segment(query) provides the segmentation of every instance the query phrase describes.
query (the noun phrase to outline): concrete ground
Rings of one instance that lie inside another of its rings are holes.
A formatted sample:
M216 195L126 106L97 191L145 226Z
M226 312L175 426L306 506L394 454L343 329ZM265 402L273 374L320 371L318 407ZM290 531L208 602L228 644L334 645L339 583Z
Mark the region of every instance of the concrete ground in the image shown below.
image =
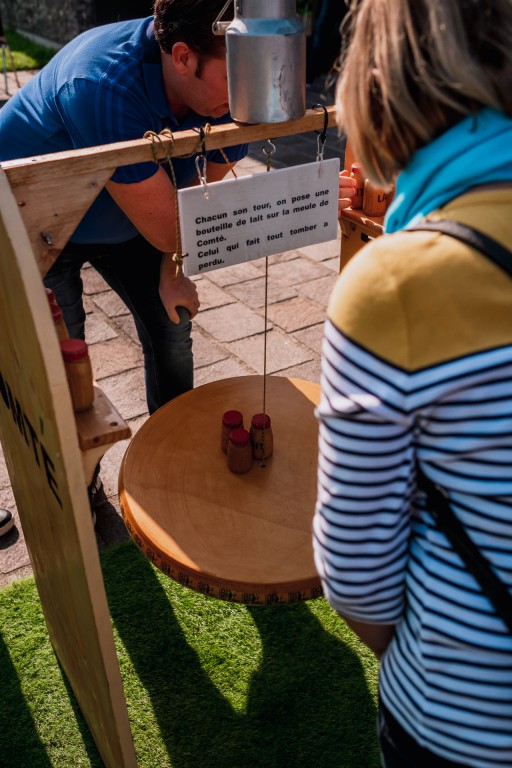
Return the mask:
M319 382L322 332L328 298L339 270L340 233L335 241L269 256L267 374L291 376ZM193 343L196 386L218 379L263 372L264 294L265 258L211 272L196 278L201 304L200 312L193 322ZM85 267L83 275L87 317L86 332L96 380L135 433L148 417L145 395L142 356L132 317L122 302L93 269ZM15 516L15 527L0 539L0 589L14 579L31 575L30 562L3 455L0 447L0 507L11 509ZM98 546L104 548L128 537L120 512L117 491L119 467L128 442L124 441L113 446L103 457L101 475L109 502L101 507L97 515L96 531ZM314 161L317 153L317 133L311 133L275 140L276 151L272 158L271 168L285 167ZM238 176L266 171L262 142L251 145L249 155L236 168ZM307 106L333 103L332 92L326 92L324 82L320 79L307 89ZM329 129L324 158L343 157L343 147L335 129ZM4 76L0 71L0 105L15 92L17 85L13 74L8 74L8 93L5 93ZM21 85L33 76L33 72L19 72Z

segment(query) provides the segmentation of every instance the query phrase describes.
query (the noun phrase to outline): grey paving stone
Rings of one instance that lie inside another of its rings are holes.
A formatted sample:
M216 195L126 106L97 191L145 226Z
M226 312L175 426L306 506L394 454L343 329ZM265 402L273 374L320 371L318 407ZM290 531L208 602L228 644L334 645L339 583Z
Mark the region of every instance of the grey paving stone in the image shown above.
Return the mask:
M299 293L306 296L319 304L323 307L326 308L337 278L336 274L333 273L325 277L307 282L297 286Z
M220 269L214 270L207 273L207 278L222 288L236 283L260 277L261 273L257 267L251 262L247 262Z
M230 378L238 376L242 376L255 373L255 370L243 365L239 362L232 358L228 358L215 364L201 368L195 371L194 375L195 381L195 387L218 380Z
M328 268L322 263L316 263L304 258L297 258L292 260L274 264L269 267L269 279L276 280L288 285L296 285L304 282L323 277L329 274Z
M129 314L129 310L125 304L113 290L111 290L94 296L93 301L96 306L107 316L111 318Z
M323 321L325 316L325 311L323 307L307 298L301 296L276 304L269 306L267 310L269 320L286 332L289 333L305 328Z
M293 335L299 342L309 347L314 352L317 357L321 356L322 341L323 339L324 323L323 323L295 332Z
M340 258L341 257L337 256L322 262L323 266L324 266L339 275L340 269Z
M85 294L90 295L112 290L97 271L90 267L82 270L81 274L83 282L83 289Z
M279 253L268 256L268 260L269 266L273 264L280 263L286 261L290 261L300 256L300 252L296 250L292 250ZM265 258L252 262L264 273L265 271Z
M228 291L240 301L254 310L265 306L265 277L240 283L229 286ZM289 286L285 286L278 282L268 280L267 302L269 305L295 297L297 294L296 290Z
M23 532L11 489L3 489L0 493L0 506L10 510L13 514L15 523L13 528L6 534L0 538L0 574L8 574L15 571L21 567L29 565L30 561Z
M117 331L102 317L96 312L92 312L86 316L86 326L85 328L86 340L89 345L92 345L112 339L116 338L118 335Z
M4 455L0 445L0 489L6 488L10 487L10 480Z
M290 336L275 328L267 334L267 340L266 367L267 373L273 373L308 361L313 358L313 353L296 341ZM248 365L259 374L264 374L264 335L260 335L235 341L227 345L230 352Z
M217 285L215 283L204 276L198 283L198 292L200 303L200 311L214 308L234 302L232 296Z
M263 318L241 304L235 303L227 306L214 309L201 313L195 318L195 322L215 339L221 342L227 342L260 333L264 330L264 323Z
M102 457L100 474L104 487L105 492L109 499L117 500L118 492L118 481L121 464L125 453L132 439L150 416L146 413L135 419L130 419L128 423L132 431L132 437L128 439L115 443Z
M136 368L140 368L143 364L143 358L141 349L139 345L129 344L124 339L116 338L116 339L104 342L91 346L89 351L95 379L99 381L105 378Z
M21 579L29 578L32 574L32 568L30 564L21 566L5 575L0 573L0 588L4 588L14 581Z
M131 314L123 316L120 316L115 319L115 325L124 333L134 342L138 344L140 343L138 337L135 325L133 318Z
M321 368L320 361L315 359L309 362L280 371L277 375L286 376L292 378L297 378L312 382L319 384L320 382L320 378Z
M300 249L301 254L309 259L322 262L335 257L339 258L341 245L340 242L340 234L337 239L309 246L306 246Z
M194 367L196 369L216 363L228 357L228 352L222 347L218 345L211 339L206 337L198 328L193 325L192 337L193 343Z
M137 417L147 412L147 407L143 368L139 368L114 376L101 380L101 387L107 396L111 401L124 419L127 420Z

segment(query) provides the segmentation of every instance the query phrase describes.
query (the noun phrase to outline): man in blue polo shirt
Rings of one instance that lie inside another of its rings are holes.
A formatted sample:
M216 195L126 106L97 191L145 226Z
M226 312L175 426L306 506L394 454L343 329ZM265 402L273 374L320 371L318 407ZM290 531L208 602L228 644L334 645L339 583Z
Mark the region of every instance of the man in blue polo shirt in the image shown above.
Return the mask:
M168 127L172 132L230 121L224 37L212 34L212 24L224 6L224 0L156 0L153 17L116 23L89 30L66 45L53 59L0 110L0 161L141 138L148 130L157 133ZM195 284L180 273L171 255L176 251L175 191L168 169L149 161L118 168L84 217L44 281L54 291L72 337L84 338L84 315L80 269L88 261L124 301L132 313L144 354L147 400L150 413L194 385L190 319L198 312L199 301ZM198 183L194 157L172 161L178 188ZM207 152L207 179L212 182L222 179L229 169L221 152ZM226 149L229 162L235 162L247 153L246 145Z

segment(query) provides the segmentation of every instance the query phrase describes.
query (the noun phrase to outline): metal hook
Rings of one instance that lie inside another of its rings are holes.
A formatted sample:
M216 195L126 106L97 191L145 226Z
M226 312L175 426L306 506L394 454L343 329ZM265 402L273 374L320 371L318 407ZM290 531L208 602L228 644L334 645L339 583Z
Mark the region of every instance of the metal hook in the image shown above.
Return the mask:
M233 22L231 21L227 21L221 22L220 20L233 0L227 0L227 1L212 25L212 31L214 35L225 35L227 27Z
M265 147L265 145L262 149L263 154L264 153L266 157L266 161L267 171L270 171L270 162L272 154L276 151L276 147L270 139L266 139L268 145L269 143L270 147L270 150Z
M327 136L328 122L328 112L326 106L318 103L312 109L324 109L324 126L322 132L318 131L315 132L319 134L317 140L317 161L321 162L323 159L325 144Z
M207 177L206 170L207 166L206 147L206 135L203 125L194 129L199 133L201 144L201 151L196 155L195 162L196 169L200 183L203 187L205 199L208 199L209 195L207 183Z
M207 162L206 155L202 154L198 154L195 159L196 170L198 175L199 180L203 188L205 198L208 199L209 195L208 189L206 172Z

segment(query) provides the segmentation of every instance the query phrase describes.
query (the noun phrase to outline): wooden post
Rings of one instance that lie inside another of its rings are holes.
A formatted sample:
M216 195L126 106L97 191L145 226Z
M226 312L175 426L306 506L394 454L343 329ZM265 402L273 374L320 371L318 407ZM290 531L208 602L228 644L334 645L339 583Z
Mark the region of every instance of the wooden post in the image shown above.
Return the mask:
M31 246L16 203L4 173L0 170L0 381L0 434L13 489L50 638L107 768L135 768L136 762L92 521L73 411L60 352L47 300Z

